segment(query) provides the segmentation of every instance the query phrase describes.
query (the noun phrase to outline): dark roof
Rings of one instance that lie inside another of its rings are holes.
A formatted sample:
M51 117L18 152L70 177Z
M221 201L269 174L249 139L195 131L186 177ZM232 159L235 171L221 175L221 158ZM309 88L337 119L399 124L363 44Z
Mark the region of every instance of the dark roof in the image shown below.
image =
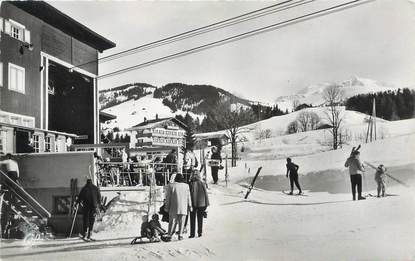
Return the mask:
M93 47L101 52L107 49L114 48L116 44L93 31L47 3L42 1L7 1L7 2L32 15L40 19L46 23L60 30L82 42L83 42Z
M102 111L100 111L99 114L99 118L100 122L104 122L110 120L116 119L116 116Z
M187 128L187 125L177 119L173 117L166 117L168 118L163 118L148 120L142 122L136 125L129 129L133 129L137 127L143 127L148 125L157 123L165 121L171 120L177 124L184 129Z

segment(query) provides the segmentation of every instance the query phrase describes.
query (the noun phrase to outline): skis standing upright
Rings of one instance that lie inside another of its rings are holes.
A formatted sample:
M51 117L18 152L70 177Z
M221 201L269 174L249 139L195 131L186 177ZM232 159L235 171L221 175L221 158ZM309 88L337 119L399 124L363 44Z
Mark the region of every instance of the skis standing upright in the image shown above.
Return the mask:
M252 181L250 186L249 187L247 192L244 198L247 199L250 193L254 186L256 180L262 168L262 167L263 166L259 167Z

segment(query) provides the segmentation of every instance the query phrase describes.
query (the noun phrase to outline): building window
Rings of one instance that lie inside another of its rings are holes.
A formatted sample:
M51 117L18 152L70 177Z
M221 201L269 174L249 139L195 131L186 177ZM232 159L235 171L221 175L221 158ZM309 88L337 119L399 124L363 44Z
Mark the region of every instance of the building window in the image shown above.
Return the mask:
M12 90L23 93L25 93L25 69L22 67L9 63L9 78L8 76L9 82L9 89Z
M51 152L52 150L52 137L50 136L46 136L45 139L45 152Z
M23 31L25 30L13 24L11 24L11 29L12 34L11 35L12 37L17 39L23 41Z
M39 143L40 138L39 135L33 135L33 147L35 152L39 152L40 150L40 141Z

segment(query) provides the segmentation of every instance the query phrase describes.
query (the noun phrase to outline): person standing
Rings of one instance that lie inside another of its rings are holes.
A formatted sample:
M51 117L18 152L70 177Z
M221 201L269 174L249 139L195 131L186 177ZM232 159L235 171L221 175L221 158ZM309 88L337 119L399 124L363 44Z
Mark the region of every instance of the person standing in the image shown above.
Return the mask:
M211 156L211 160L214 160L219 161L219 164L223 163L222 162L221 154L219 149L218 148L214 146L211 150L212 152ZM219 166L211 166L211 173L213 181L213 184L217 184L218 180L218 174Z
M165 209L169 214L169 219L168 234L171 239L178 224L178 234L178 240L182 240L183 226L186 217L189 211L191 212L192 210L190 194L189 186L186 182L185 184L184 181L183 175L177 174L174 182L169 184L166 193Z
M206 210L209 205L209 200L207 190L205 184L202 182L198 171L195 171L191 179L190 185L190 189L192 206L193 211L190 212L190 234L189 238L195 238L195 232L196 216L197 218L197 227L198 237L202 237L203 225L203 218L206 217Z
M101 202L101 196L98 187L93 184L91 179L87 179L86 185L82 188L79 194L77 202L78 204L82 204L83 222L83 230L81 234L83 239L87 235L87 239L91 239L91 232L92 232L96 214Z
M195 153L194 153L192 148L189 148L185 153L184 157L183 170L184 178L186 183L189 183L189 180L192 173L194 169L198 167L198 162Z
M177 172L177 156L176 149L172 149L169 153L165 158L166 168L167 171L168 169L168 175L167 179L170 179L170 175L171 177L172 173Z
M287 162L286 166L287 170L286 177L290 179L290 184L291 190L289 194L292 195L293 195L294 185L295 184L298 190L299 190L298 195L302 194L302 191L299 182L298 171L299 167L297 164L293 163L291 158L287 158L286 160Z
M345 163L345 167L348 167L350 176L352 192L353 200L356 200L356 186L357 188L358 196L358 200L365 200L366 198L362 196L362 173L364 172L364 168L360 160L360 152L358 151L353 151L350 156L346 161Z
M386 169L383 164L380 164L377 169L375 175L375 180L377 184L377 197L381 197L379 196L385 197L386 183L385 181L386 177ZM381 193L382 191L382 195Z
M19 169L18 164L13 158L12 154L8 153L5 155L6 159L2 161L0 161L0 165L5 166L3 167L6 172L7 176L11 178L13 181L18 183L19 175Z

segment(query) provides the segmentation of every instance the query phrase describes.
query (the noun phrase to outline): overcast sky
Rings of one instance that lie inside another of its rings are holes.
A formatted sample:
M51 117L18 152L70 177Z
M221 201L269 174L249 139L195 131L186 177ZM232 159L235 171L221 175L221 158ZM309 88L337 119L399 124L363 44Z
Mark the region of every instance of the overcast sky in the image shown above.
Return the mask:
M335 81L342 81L354 76L372 79L402 86L415 85L415 2L406 0L378 0L361 6L269 32L194 54L99 81L99 88L103 89L132 82L144 82L159 86L172 82L180 82L190 84L211 84L252 100L273 101L278 96L292 94L311 84ZM104 1L54 1L50 4L100 34L116 43L118 47L105 51L102 55L107 55L232 17L277 3L265 1L181 1L130 1L126 2ZM144 62L214 41L341 3L348 0L319 0L312 3L273 14L234 26L109 62L100 64L99 70L102 74Z

